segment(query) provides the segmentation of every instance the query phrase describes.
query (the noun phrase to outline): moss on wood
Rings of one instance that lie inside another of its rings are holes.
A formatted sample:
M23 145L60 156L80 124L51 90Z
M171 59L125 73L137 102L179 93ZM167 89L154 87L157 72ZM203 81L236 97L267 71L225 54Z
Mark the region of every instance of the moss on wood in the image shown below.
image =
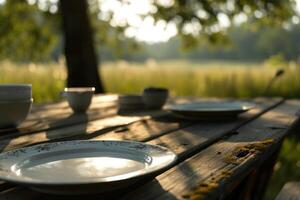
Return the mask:
M229 177L233 172L233 171L228 169L224 169L214 174L211 174L212 177L211 177L203 183L201 183L190 192L185 194L182 196L184 199L195 200L200 200L205 199L206 195L212 191L213 190L219 187L219 185L220 181L225 179ZM228 164L232 164L237 165L241 163L247 158L251 155L254 155L260 153L266 148L270 145L274 143L274 139L268 139L266 140L252 143L241 146L238 147L227 156L225 156L225 160Z
M248 157L251 155L259 154L260 153L266 148L270 145L274 143L274 139L268 139L261 141L252 143L237 147L236 149L232 151L229 155L225 156L225 162L230 163L228 164L233 164L237 165L241 163Z

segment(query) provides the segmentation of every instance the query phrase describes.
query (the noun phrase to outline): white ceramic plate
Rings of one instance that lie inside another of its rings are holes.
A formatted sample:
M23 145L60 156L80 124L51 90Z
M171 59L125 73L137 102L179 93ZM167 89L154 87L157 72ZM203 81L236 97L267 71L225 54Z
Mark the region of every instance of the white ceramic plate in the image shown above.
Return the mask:
M43 144L19 149L0 154L0 179L6 181L24 185L41 192L60 194L72 194L99 193L119 189L135 183L142 178L154 176L172 164L176 159L176 155L166 148L160 146L128 141L98 141L78 140L76 141L69 141Z
M166 109L172 112L179 117L188 119L197 120L223 120L236 118L239 114L247 111L255 107L254 105L248 103L238 102L195 102L197 103L178 104L167 106Z

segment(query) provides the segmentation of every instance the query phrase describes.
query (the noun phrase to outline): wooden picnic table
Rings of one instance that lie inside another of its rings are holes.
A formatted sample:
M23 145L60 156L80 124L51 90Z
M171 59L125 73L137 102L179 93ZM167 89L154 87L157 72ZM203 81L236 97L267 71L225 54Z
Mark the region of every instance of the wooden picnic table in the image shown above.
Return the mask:
M283 140L298 122L298 111L300 107L300 100L286 100L279 98L258 98L245 100L258 106L255 108L239 116L236 120L226 121L191 121L175 118L167 112L162 110L144 110L119 113L117 106L117 94L96 95L89 110L86 114L73 114L66 102L34 106L30 115L24 123L17 129L0 130L0 148L2 152L26 146L48 142L80 139L97 140L129 140L161 145L169 148L178 155L178 160L174 165L151 180L147 179L132 187L109 194L100 194L85 196L65 196L42 194L25 187L5 182L0 182L0 199L13 200L58 199L154 199L261 199L265 190ZM171 98L170 102L181 103L195 101L223 101L224 99Z

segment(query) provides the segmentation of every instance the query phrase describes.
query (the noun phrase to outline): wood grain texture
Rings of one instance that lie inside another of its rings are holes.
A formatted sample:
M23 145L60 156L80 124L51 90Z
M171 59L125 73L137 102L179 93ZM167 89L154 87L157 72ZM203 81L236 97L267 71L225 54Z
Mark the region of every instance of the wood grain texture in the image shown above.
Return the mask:
M300 200L300 182L290 182L286 183L278 195L275 200Z
M113 128L130 124L137 121L152 117L157 117L167 115L167 113L163 111L137 111L118 116L117 108L103 108L102 110L96 109L92 113L93 109L87 114L82 114L72 115L68 118L64 118L60 120L56 119L52 124L48 124L46 128L38 129L32 132L18 132L13 134L3 135L0 136L0 150L5 151L7 150L50 140L58 140L63 138L70 139L88 139L109 131L109 128ZM129 131L117 134L114 131L103 136L99 136L97 139L124 139L142 141L149 140L159 136L162 134L172 130L176 130L176 128L172 128L172 124L168 122L164 122L160 123L159 120L153 120L156 122L148 125L145 121L139 124L136 128L132 127ZM181 103L193 101L196 98L178 98L171 102ZM106 99L101 101L111 103L108 99L114 99L114 96L102 96L102 98ZM177 119L178 124L184 123L185 120ZM270 102L279 102L281 99L275 99ZM212 99L212 101L223 101L220 99ZM208 99L201 99L201 101L208 101ZM184 124L178 127L178 128L186 126ZM56 104L54 105L48 105L53 107L57 106ZM258 98L257 103L261 102ZM94 132L93 136L89 135ZM105 107L103 104L99 103L101 105ZM159 131L162 127L163 129Z
M254 168L258 166L270 154L276 149L275 147L278 143L287 134L291 127L298 119L295 114L300 106L300 101L287 101L286 103L268 112L257 119L239 129L237 134L232 136L227 139L214 144L189 159L186 160L175 167L157 177L155 181L150 182L123 197L123 199L213 199L218 198L223 195L226 195L232 184L236 184L238 182Z
M258 99L256 102L257 108L253 109L248 112L241 115L238 119L230 121L203 122L199 122L190 127L184 128L179 130L160 137L156 139L148 142L148 143L161 145L169 148L175 152L179 156L179 160L183 160L195 153L200 151L211 144L219 140L232 135L238 134L238 129L244 125L257 118L265 112L266 112L271 108L278 105L278 104L282 103L281 99L268 100L262 99Z
M33 107L31 112L27 118L17 129L13 128L4 129L0 129L0 139L3 139L5 137L13 137L14 135L27 134L35 132L67 126L79 123L83 123L87 121L90 121L117 114L117 108L116 101L117 95L97 95L93 98L91 106L87 113L88 114L74 114L65 101L53 104L34 106Z
M87 113L79 114L74 114L69 107L67 102L63 101L58 103L54 103L39 105L34 105L30 114L24 122L17 129L13 128L4 129L0 129L0 140L8 138L12 138L16 136L25 135L49 130L78 124L99 119L110 117L120 114L117 105L118 95L114 94L106 94L104 95L95 95L92 101L92 103ZM180 97L175 99L171 98L169 99L169 103L186 103L192 101L207 101L210 99L201 99L193 97L186 98ZM220 99L216 99L212 98L211 101L220 101ZM137 111L128 111L134 114Z
M192 125L194 123L193 122L182 120L170 120L167 115L162 117L154 118L146 120L142 120L135 123L129 124L128 126L124 126L111 131L101 135L97 136L94 135L92 136L94 140L129 140L138 141L142 142L150 140L154 138L160 137L160 136Z
M71 112L71 110L66 100L62 100L62 101L54 103L40 104L34 104L34 106L32 108L32 114L42 114L42 116L45 111L49 112L49 115L56 115L63 111L72 113ZM116 103L118 99L118 95L116 94L95 94L92 100L91 107L89 108L105 107L105 104L113 102ZM36 115L37 118L40 115Z
M141 141L150 141L150 143L163 145L168 147L178 154L181 162L191 156L215 142L221 139L223 136L228 135L237 134L236 129L240 127L262 111L275 103L281 102L278 100L266 100L262 99L256 101L260 106L252 111L242 115L238 120L226 122L198 122L194 125L182 123L171 122L153 121L145 120L139 121L109 132L105 134L101 134L92 139L125 139ZM162 191L162 187L158 181L154 186L150 186L150 192L147 191L147 197L149 194L149 199L153 199L152 190L158 190L158 192L154 192L153 195L163 196L167 195L166 192ZM187 176L191 176L189 181L186 177L182 179L183 183L188 182L192 182L197 186L198 180L194 176L192 168L181 171ZM15 191L5 192L5 196L14 194ZM146 197L139 196L139 193L133 195L143 199ZM128 196L123 198L131 198L131 194L128 194ZM214 155L209 159L208 157L207 160L214 159ZM207 163L205 159L200 163ZM177 198L181 198L181 196L173 196ZM23 140L26 141L31 138L27 138ZM16 147L18 145L14 144L12 146ZM169 183L171 187L175 186ZM29 192L25 190L25 194ZM38 142L40 139L36 139ZM209 173L205 175L209 176ZM164 177L164 174L160 175ZM17 192L18 188L16 188Z
M142 120L150 119L154 116L157 117L162 116L167 114L161 111L149 111L146 113L138 113L141 115L127 116L121 116L117 115L112 117L87 122L71 126L61 128L53 129L46 131L24 135L18 137L3 139L0 140L0 150L5 151L22 147L51 140L52 141L65 138L70 138L74 136L81 136L81 139L86 139L90 138L91 134L104 133L114 128L118 128L118 127L127 125Z

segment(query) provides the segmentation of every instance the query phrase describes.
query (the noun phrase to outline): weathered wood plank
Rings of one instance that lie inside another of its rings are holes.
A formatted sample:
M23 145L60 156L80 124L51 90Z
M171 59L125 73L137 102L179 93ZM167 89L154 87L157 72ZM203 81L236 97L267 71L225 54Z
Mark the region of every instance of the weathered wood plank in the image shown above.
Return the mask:
M58 116L62 114L72 114L72 111L68 104L64 99L63 101L56 103L46 104L36 105L34 104L31 111L30 115L28 117L29 120L33 120L38 119L42 117L45 118L49 118ZM96 95L93 97L90 109L105 108L111 106L116 106L117 100L117 95L108 95L104 94L106 95Z
M22 135L27 135L43 131L48 131L48 130L60 128L77 124L84 123L95 120L105 118L111 117L116 115L117 111L116 109L112 107L113 108L104 108L95 110L91 110L86 113L74 114L65 115L63 114L59 117L49 119L45 118L41 118L40 120L31 121L31 123L24 124L24 126L16 130L16 129L8 131L5 132L7 133L0 133L0 140L8 138L11 138Z
M282 103L282 99L272 100L267 101L264 99L258 99L256 103L258 107L240 116L237 120L231 121L204 122L199 122L193 126L182 129L160 137L156 139L148 142L148 143L161 145L169 148L173 150L179 156L179 160L183 160L190 156L194 153L200 151L211 144L225 137L228 137L235 134L238 134L238 129L244 125L255 119L272 108Z
M167 141L167 137L173 139L182 135L185 135L185 132L190 133L195 136L193 137L198 137L199 134L194 134L191 130L195 129L197 130L199 129L208 134L204 137L213 139L214 137L212 133L217 132L216 136L218 137L223 136L226 131L232 132L233 131L254 118L255 116L260 114L264 112L282 102L282 99L274 99L267 101L264 99L258 99L255 101L258 107L240 116L237 120L233 121L219 121L215 122L199 121L190 121L188 124L191 126L189 128L185 128L185 124L187 122L180 120L182 119L177 119L177 123L181 121L184 125L177 128L183 128L180 130L173 129L172 136L160 137L165 134L155 134L160 132L155 129L160 129L171 124L172 121L160 124L162 125L157 127L157 123L155 126L149 124L149 126L145 127L138 126L135 128L130 128L130 130L124 131L121 135L114 132L109 132L98 137L94 137L93 139L101 139L99 140L108 139L123 139L139 141L149 141L158 138L160 142L156 141L156 143L162 143L162 140L166 140L164 143L167 144L172 141ZM146 127L148 129L145 133L141 134ZM187 150L188 148L187 144L185 144ZM192 137L191 135L186 137Z
M18 132L14 134L0 135L0 150L4 146L1 143L7 145L9 140L14 140L22 138L23 142L28 138L35 138L27 142L26 144L32 144L35 140L37 143L39 137L41 139L40 142L45 141L45 136L37 136L40 135L45 135L46 132L51 138L49 139L59 139L65 137L72 137L76 135L80 135L85 129L89 128L85 126L91 126L90 124L96 124L100 123L98 130L93 129L93 132L100 130L102 128L116 127L114 122L111 126L101 126L101 121L107 121L109 117L116 122L118 118L116 115L117 109L107 109L99 112L93 113L96 115L95 119L99 118L102 120L96 120L95 122L91 123L90 122L93 117L93 114L85 114L73 115L68 118L62 120L56 121L47 128L41 130L37 130L33 132ZM166 115L165 111L139 111L134 113L128 114L133 116L140 115L152 115L152 117L157 117L161 115ZM154 131L149 129L147 133L153 135L149 138L144 134L138 134L139 138L135 138L139 141L143 141L147 140L152 139L159 136L157 131L153 133L150 133ZM116 139L130 139L130 137L126 136L119 137L123 134L113 134L111 133L104 136L105 138ZM187 98L179 98L171 101L175 102L188 102L191 100ZM19 148L25 144L16 143ZM219 99L212 99L212 101L222 101ZM126 133L126 135L135 134L132 130L130 134ZM69 130L74 130L75 130L72 135ZM74 124L74 127L65 127ZM199 101L207 101L207 99L202 99ZM122 121L119 122L117 126L121 125ZM160 128L157 126L151 126L154 128ZM78 137L84 139L84 135ZM178 119L178 123L183 120ZM144 127L149 127L146 123ZM135 139L134 135L131 139ZM140 127L142 131L142 126L137 126ZM124 123L125 126L128 123ZM25 137L19 137L23 135ZM144 118L140 118L141 120ZM99 116L104 115L101 117ZM104 131L107 132L107 130Z
M165 120L167 119L163 117L158 117L160 118L155 118L151 119L143 120L133 123L123 127L122 126L115 130L103 135L100 134L97 138L105 139L109 139L128 140L126 139L141 141L147 138L151 138L168 132L173 131L186 126L190 125L190 122L180 121L181 122L171 120L171 121ZM21 195L23 199L33 199L35 196L37 199L41 198L41 194L31 191L25 188L19 187L13 189L14 185L4 182L0 184L0 191L3 191L5 189L11 189L4 192L0 193L0 197L3 196L3 198L12 200L15 199L19 199ZM75 137L71 139L87 139L88 135L82 135L79 137ZM95 137L95 132L91 136ZM60 198L55 196L54 200L55 199ZM74 196L70 199L74 200ZM43 199L46 197L42 195ZM53 197L49 197L50 200ZM61 197L60 197L61 199L66 199ZM81 199L79 196L77 199Z
M193 122L181 120L180 121L176 120L172 120L167 117L169 116L161 116L163 117L153 118L150 120L144 120L134 123L131 124L127 126L121 127L117 129L98 136L92 135L91 139L98 140L128 140L139 141L141 142L146 141L177 130L183 128L190 126L194 123ZM84 139L86 138L81 138Z
M20 134L20 132L27 134L31 132L37 132L39 131L57 128L65 126L69 126L75 124L80 123L86 119L77 113L75 116L65 102L65 105L68 112L57 111L56 105L51 105L50 108L45 107L38 112L34 112L35 116L33 119L28 118L28 124L24 123L23 125L25 128L19 128L17 134ZM117 103L118 95L112 95L97 95L94 99L90 109L88 113L88 120L90 121L114 115L119 112L117 107ZM194 101L200 102L207 101L213 102L226 101L233 101L233 99L206 98L190 97L178 97L174 98L169 98L167 104L180 103L186 103ZM26 131L26 127L31 129L28 131ZM133 113L136 111L128 111ZM51 112L53 113L51 116Z
M257 199L255 200L263 199L265 192L271 176L272 176L274 166L275 166L281 146L282 142L279 142L277 146L277 143L273 148L277 150L273 153L271 153L271 156L263 156L266 157L262 163L257 165L248 175L247 175L246 171L242 176L239 176L239 180L243 179L240 177L246 176L241 182L237 181L234 182L234 184L231 184L231 188L228 188L228 191L231 191L229 195L227 195L225 199L228 200L246 200Z
M118 95L112 94L106 95L96 95L93 99L91 106L87 114L73 114L66 101L63 101L58 103L54 103L43 105L34 105L33 110L26 120L22 123L18 129L0 129L0 139L11 138L16 136L23 135L40 132L72 125L80 123L86 123L86 122L113 116L118 114L117 101ZM180 97L172 100L170 97L169 103L180 103L193 101L197 100L197 98L186 98ZM220 99L211 98L210 101L220 101ZM210 99L200 99L198 98L198 101L207 101Z
M157 117L166 115L166 112L160 111L150 111L152 112L147 111L147 113L138 113L141 115L127 116L121 116L117 115L112 117L88 122L66 127L55 129L51 129L47 131L43 131L41 132L24 135L18 137L3 139L0 140L0 151L5 151L21 147L51 140L55 140L65 138L69 138L73 136L77 136L80 135L84 138L89 138L91 134L95 134L100 131L101 134L108 131L113 128L115 128L133 123L142 120L150 119L154 116Z
M22 187L17 187L19 188L11 188L0 192L0 199L3 200L28 200L37 199L42 195L36 192L33 192L27 189Z
M85 114L78 114L74 115L70 108L67 106L67 102L64 101L59 103L42 106L38 106L38 110L34 105L32 111L26 120L22 123L18 129L0 129L0 140L4 137L11 137L15 135L23 134L27 134L44 130L67 126L78 123L82 123L86 122L86 120L90 121L109 116L117 114L116 99L116 95L98 95L93 99L90 110Z
M59 102L54 103L34 104L34 106L32 109L32 110L34 113L43 112L46 110L51 110L53 111L61 109L67 109L71 111L68 106L67 101L64 100ZM118 98L118 95L116 94L98 94L93 96L91 107L96 106L98 105L96 104L101 104L107 102L116 102Z
M203 122L199 122L195 125L188 127L166 134L162 134L161 137L155 136L150 135L142 133L142 137L138 135L131 134L139 130L139 128L135 129L131 129L119 132L120 133L111 132L99 136L94 139L129 139L143 141L154 139L151 143L164 145L167 146L177 153L182 159L188 156L192 153L201 149L212 143L222 136L230 133L234 130L239 127L254 116L262 112L262 110L271 105L274 105L275 102L278 103L281 101L261 101L261 106L258 108L247 113L236 121L226 122L209 122L211 123ZM121 136L118 134L121 133ZM159 137L156 139L154 138Z
M290 182L286 183L278 195L275 200L300 200L300 182Z
M298 119L295 115L300 105L300 101L287 101L286 103L266 113L257 119L239 129L237 134L232 136L225 140L212 145L198 154L187 160L175 167L157 177L155 181L150 182L126 195L123 199L204 199L213 199L225 195L228 191L232 184L239 182L243 177L260 164L269 154L273 153L276 148L274 148L283 138L290 129L291 125L296 123Z

